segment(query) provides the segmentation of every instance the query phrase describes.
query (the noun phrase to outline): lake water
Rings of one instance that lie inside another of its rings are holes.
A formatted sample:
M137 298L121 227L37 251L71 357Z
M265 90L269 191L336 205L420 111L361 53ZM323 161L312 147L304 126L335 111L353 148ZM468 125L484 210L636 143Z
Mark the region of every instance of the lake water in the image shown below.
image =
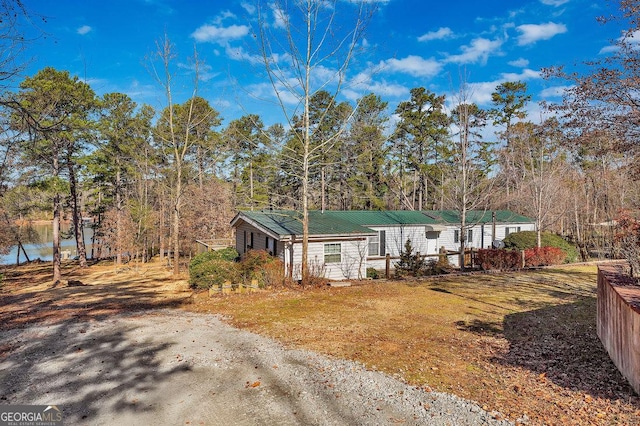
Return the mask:
M25 244L24 247L31 261L38 258L43 261L52 261L53 257L53 249L52 245L53 239L53 227L50 223L49 225L33 225L40 238L41 243L37 244ZM77 255L75 238L72 236L68 238L61 239L61 252L68 251L71 258ZM0 262L7 265L16 264L18 247L14 246L8 255L0 256ZM93 230L85 226L84 232L85 236L85 243L88 257L91 257L91 249ZM62 237L68 236L69 224L61 224ZM26 261L24 255L21 250L20 255L20 264Z

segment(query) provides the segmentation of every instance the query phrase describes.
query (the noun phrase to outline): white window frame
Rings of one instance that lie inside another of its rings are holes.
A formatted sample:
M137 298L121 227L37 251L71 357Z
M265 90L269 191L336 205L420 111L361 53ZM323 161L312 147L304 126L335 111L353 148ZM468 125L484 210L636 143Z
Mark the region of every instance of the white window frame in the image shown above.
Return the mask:
M376 236L372 236L368 237L368 255L371 256L379 256L380 248L380 236L378 233ZM376 249L372 250L372 247Z
M509 235L510 233L514 233L521 232L521 226L516 226L518 227L505 227L505 237Z
M337 263L341 263L341 249L342 243L324 243L324 264Z

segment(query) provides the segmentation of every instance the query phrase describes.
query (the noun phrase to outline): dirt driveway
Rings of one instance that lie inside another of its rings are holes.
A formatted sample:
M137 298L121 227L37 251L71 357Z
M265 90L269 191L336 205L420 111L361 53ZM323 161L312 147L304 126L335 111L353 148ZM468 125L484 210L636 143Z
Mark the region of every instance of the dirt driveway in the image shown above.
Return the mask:
M162 276L162 269L127 271L99 268L81 272L69 271L69 275L83 282L82 286L47 289L45 282L39 282L35 270L29 276L7 273L0 297L0 404L56 404L63 410L65 424L110 425L273 425L356 425L413 424L453 425L503 424L473 404L451 395L416 389L387 376L366 370L356 363L330 359L310 352L287 349L274 341L227 325L214 315L189 313L168 309L189 299L187 285ZM164 286L161 298L157 292Z

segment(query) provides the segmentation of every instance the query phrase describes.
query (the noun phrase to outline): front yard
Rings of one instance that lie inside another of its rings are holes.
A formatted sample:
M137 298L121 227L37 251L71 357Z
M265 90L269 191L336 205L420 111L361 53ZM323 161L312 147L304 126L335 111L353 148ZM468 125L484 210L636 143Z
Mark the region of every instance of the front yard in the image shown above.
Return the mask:
M609 359L596 335L595 326L596 304L596 266L570 266L561 268L526 272L439 277L417 281L370 281L349 287L210 298L199 293L187 309L199 312L216 312L224 314L233 325L273 337L287 344L361 362L373 369L381 370L415 385L452 393L477 401L489 411L498 410L513 420L528 420L532 424L640 424L640 400Z
M420 387L452 393L477 401L489 411L499 411L512 420L528 420L528 424L640 424L640 401L609 359L595 333L596 298L596 266L575 266L522 272L439 277L415 281L366 281L350 287L279 291L210 297L207 292L190 293L186 277L175 278L159 262L117 269L112 264L99 264L82 271L69 264L65 268L65 279L80 280L83 285L75 287L48 288L49 264L7 269L0 293L0 330L38 322L53 323L65 321L104 320L116 313L161 308L223 314L230 323L274 338L290 346L310 349L337 357L360 361L370 368L380 370ZM0 357L13 350L0 344Z

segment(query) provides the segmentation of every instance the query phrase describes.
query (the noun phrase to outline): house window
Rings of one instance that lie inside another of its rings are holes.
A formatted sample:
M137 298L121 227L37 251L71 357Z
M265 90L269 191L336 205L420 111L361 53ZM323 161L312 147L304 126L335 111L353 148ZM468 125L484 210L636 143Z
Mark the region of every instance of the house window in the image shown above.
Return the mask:
M368 242L368 250L369 256L377 256L379 253L379 235L375 235L377 236L373 236L369 237Z
M368 242L368 256L385 256L386 252L386 247L385 243L386 235L386 231L379 231L377 236L369 237Z
M505 232L505 236L507 236L511 233L521 232L521 227L519 226L517 227L506 227Z
M328 244L324 244L324 263L341 263L341 243L330 243Z
M276 240L267 236L265 238L265 249L269 254L274 255L276 254L275 248L276 244Z
M454 230L454 243L460 243L460 230ZM468 243L473 241L473 231L474 230L470 229L468 231L467 240L464 242Z

